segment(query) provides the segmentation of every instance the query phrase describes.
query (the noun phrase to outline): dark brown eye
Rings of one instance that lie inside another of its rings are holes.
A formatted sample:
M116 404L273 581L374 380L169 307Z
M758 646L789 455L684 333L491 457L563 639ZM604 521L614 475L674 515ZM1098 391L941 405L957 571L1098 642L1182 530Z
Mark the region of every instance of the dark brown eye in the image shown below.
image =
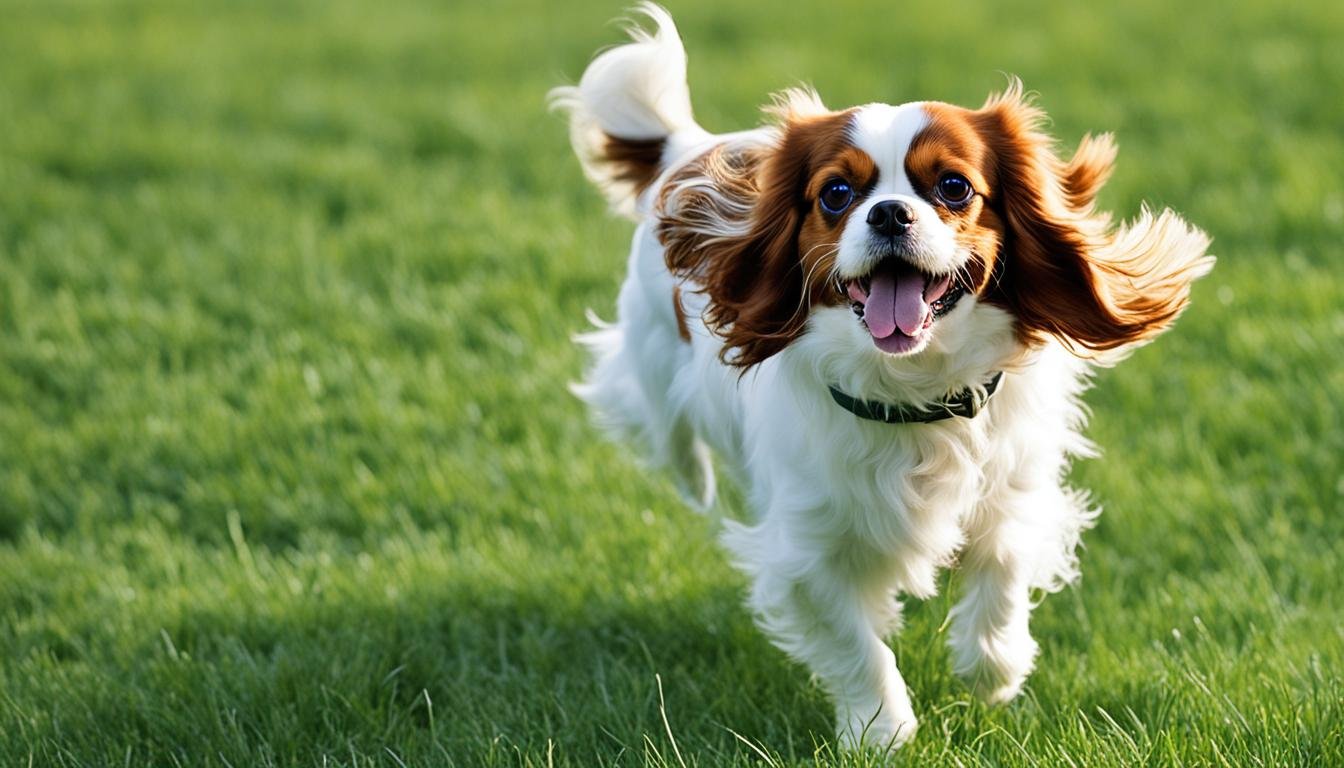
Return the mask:
M962 174L950 172L943 175L936 184L938 196L946 203L950 205L958 205L963 204L969 200L974 191L969 181Z
M853 202L854 194L852 187L845 181L837 179L827 183L820 193L819 200L821 207L830 214L840 214Z

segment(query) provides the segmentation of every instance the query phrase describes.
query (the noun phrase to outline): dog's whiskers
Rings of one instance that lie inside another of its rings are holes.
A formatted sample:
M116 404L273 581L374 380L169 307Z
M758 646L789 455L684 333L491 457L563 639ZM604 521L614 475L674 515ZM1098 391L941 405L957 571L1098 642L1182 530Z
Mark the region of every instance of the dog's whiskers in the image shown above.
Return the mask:
M839 241L827 243L820 243L810 248L803 256L804 263L819 248L831 248L811 263L804 276L801 293L798 303L790 317L789 324L798 318L799 314L812 311L812 292L810 288L812 281L817 269L824 263L830 262L827 268L828 275L833 278L839 266L833 258L839 251Z

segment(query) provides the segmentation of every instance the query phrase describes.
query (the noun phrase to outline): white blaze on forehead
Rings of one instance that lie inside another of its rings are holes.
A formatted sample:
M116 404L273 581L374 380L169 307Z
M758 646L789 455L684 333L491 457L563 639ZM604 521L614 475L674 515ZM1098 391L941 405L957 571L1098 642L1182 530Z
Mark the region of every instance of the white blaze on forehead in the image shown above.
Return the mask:
M859 108L851 124L851 140L854 145L868 154L878 168L878 182L871 195L901 194L914 196L915 192L905 171L905 158L914 139L930 122L923 102L913 102L904 105L870 104Z
M841 236L837 260L838 274L845 277L863 275L872 270L881 256L875 253L872 230L865 220L873 206L883 201L900 200L911 206L916 214L916 224L906 236L906 259L928 274L947 274L965 259L959 256L955 234L940 218L937 211L915 191L906 171L905 161L913 141L928 126L930 119L923 101L901 105L871 104L858 108L849 127L849 137L852 144L870 157L878 170L877 182L850 214Z

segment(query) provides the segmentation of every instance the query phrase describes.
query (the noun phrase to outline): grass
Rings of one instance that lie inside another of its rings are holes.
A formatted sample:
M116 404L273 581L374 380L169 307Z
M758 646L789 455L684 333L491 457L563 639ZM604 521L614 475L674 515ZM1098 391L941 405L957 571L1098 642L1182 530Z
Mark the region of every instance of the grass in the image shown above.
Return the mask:
M583 364L570 339L588 306L610 316L630 227L606 215L569 154L561 121L543 112L544 90L579 73L594 49L617 40L615 3L108 2L5 0L0 28L0 765L858 765L874 760L829 752L830 707L817 687L762 639L740 605L743 585L714 545L712 525L680 508L668 484L599 440L565 387ZM1338 261L1343 232L1344 4L1138 0L1117 7L968 0L940 6L817 4L772 14L718 3L673 4L688 42L698 115L714 130L749 125L768 91L810 79L833 105L933 97L974 106L1015 72L1035 91L1067 143L1091 129L1118 133L1122 160L1103 202L1129 216L1143 199L1176 207L1214 234L1219 264L1174 332L1098 380L1091 433L1108 454L1073 473L1108 509L1086 547L1081 586L1046 600L1033 619L1043 657L1023 699L987 710L951 676L940 629L950 598L912 604L897 651L924 727L896 762L913 765L1338 765L1344 763L1344 503L1344 286Z

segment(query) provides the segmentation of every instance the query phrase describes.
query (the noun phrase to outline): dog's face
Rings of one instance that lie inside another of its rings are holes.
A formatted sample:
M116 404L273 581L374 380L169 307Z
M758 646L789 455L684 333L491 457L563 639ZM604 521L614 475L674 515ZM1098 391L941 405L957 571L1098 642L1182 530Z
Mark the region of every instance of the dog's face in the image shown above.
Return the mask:
M993 270L1003 239L1003 220L989 203L998 187L994 157L969 111L945 105L913 104L898 107L871 105L854 110L847 121L849 145L811 177L806 194L813 203L804 232L826 232L816 245L833 244L834 258L829 270L837 296L849 305L879 351L896 355L916 354L928 343L936 323L949 314L967 292L979 296Z
M836 307L853 310L854 331L870 338L872 353L904 357L921 353L945 324L979 301L994 304L1014 314L1021 343L1032 344L1051 334L1078 350L1107 350L1160 333L1183 308L1192 274L1176 274L1163 264L1189 264L1157 231L1147 238L1107 234L1107 216L1093 213L1093 200L1110 171L1115 151L1108 137L1085 139L1070 162L1061 161L1037 126L1044 116L1012 90L975 111L940 103L872 104L835 113L796 93L785 107L778 140L766 146L718 146L671 177L661 193L659 228L673 272L704 287L710 298L706 319L725 339L725 360L746 367L769 357L806 331L810 315Z

